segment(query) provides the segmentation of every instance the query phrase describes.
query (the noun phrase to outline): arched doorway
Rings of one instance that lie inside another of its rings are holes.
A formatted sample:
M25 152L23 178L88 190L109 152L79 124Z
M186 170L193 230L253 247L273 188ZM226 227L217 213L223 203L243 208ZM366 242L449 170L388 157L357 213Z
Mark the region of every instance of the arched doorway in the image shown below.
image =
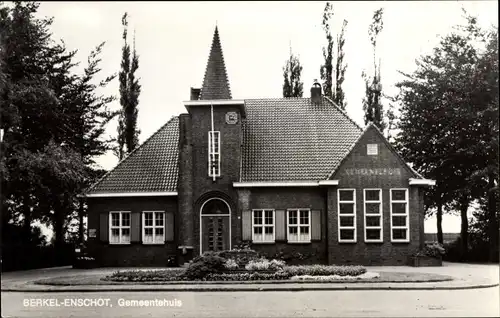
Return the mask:
M203 203L200 210L200 254L207 251L216 251L229 250L231 247L231 210L229 204L224 200L220 198L210 198Z

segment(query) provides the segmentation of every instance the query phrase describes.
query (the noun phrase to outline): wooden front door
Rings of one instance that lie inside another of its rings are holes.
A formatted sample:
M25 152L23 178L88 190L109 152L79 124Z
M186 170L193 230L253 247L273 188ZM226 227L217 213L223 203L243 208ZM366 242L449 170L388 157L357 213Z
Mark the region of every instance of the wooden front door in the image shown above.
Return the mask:
M221 251L229 249L229 216L202 216L202 252L209 251Z
M201 253L208 251L219 251L228 250L231 248L230 239L230 209L228 204L223 199L213 198L208 200L202 205L201 212L200 236L201 238Z

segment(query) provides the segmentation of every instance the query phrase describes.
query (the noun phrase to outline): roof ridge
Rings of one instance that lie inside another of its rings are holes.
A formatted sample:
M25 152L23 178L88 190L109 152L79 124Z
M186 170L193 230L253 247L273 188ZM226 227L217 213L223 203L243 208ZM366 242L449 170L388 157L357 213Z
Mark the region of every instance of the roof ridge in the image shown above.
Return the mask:
M337 108L338 112L339 111L348 119L361 131L363 131L363 128L359 125L348 115L346 111L339 107L336 103L326 96L323 96L323 98L324 98Z
M118 162L116 166L103 175L102 177L89 187L85 190L84 189L83 193L87 193L91 191L98 185L110 174L114 171L120 166L135 153L150 141L155 136L168 125L174 120L179 117L174 115L163 125L159 128L152 134L140 145Z

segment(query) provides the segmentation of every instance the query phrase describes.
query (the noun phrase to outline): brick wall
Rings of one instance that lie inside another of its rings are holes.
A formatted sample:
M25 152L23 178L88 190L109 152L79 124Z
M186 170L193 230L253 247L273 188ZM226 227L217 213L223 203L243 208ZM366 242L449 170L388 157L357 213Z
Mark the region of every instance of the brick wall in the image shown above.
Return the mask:
M193 203L193 255L198 255L200 250L200 208L204 201L213 196L221 196L231 207L231 232L233 233L232 244L236 243L234 237L238 231L238 212L236 208L237 196L236 192L232 186L233 182L239 181L241 150L241 127L242 123L240 109L238 106L230 105L214 105L214 131L220 131L221 163L221 177L217 177L215 181L208 174L208 134L211 129L211 117L210 106L190 107L189 112L191 117L192 149L192 165L191 169L193 177L193 185L192 189L179 189L179 192L184 191L192 191ZM237 124L227 124L225 120L226 113L231 111L237 113L239 117Z
M285 256L293 256L292 263L309 264L316 263L323 264L327 262L326 207L326 193L323 189L315 188L248 188L248 189L238 189L238 224L240 228L242 227L241 212L245 210L260 209L286 210L290 208L308 208L312 210L321 210L321 240L305 244L290 244L285 241L278 241L274 244L252 244L253 249L272 258L282 252ZM241 241L241 229L234 238ZM304 260L299 258L304 256Z
M374 128L370 128L362 137L332 178L339 180L339 186L328 188L328 263L333 264L393 265L406 265L407 257L418 249L423 242L423 224L424 218L422 189L409 185L409 178L415 177L411 171L403 163L385 144L381 136ZM390 205L389 188L408 188L409 198L409 233L410 239L409 243L391 243L390 236ZM364 243L364 211L363 192L365 188L382 188L383 232L383 243ZM354 188L356 192L356 199L357 243L339 243L338 232L337 189ZM367 156L366 144L378 143L378 156ZM377 170L385 168L399 169L399 173ZM353 169L365 169L361 173L353 172Z
M177 197L128 197L124 198L88 198L88 229L96 229L97 234L95 238L88 238L88 246L90 254L103 266L166 266L167 260L170 256L178 256L177 243L174 241L159 245L144 245L139 242L135 242L125 245L115 245L100 241L100 233L103 229L100 228L100 214L104 213L107 214L111 211L120 211L141 212L147 210L152 210L173 211L175 216L177 213ZM178 227L174 226L174 231L177 231ZM134 223L130 226L136 226Z

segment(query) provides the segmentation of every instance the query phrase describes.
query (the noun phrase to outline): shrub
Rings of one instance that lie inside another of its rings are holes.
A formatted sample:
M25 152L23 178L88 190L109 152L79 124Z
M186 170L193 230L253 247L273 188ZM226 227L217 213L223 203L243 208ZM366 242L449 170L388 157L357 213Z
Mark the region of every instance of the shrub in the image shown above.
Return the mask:
M189 265L186 269L183 275L186 279L192 280L199 279L203 279L207 274L212 273L217 273L222 272L225 268L226 259L217 255L216 253L205 253L200 256L195 258Z
M253 251L251 248L251 241L243 241L238 244L234 245L232 250L230 251Z
M229 270L234 270L239 268L239 266L237 262L235 260L231 259L227 259L224 265L225 268Z
M362 266L337 266L315 265L309 266L288 266L283 268L283 271L290 274L290 276L301 276L303 275L320 276L336 275L343 276L358 276L362 274L366 273L366 268Z
M262 258L258 260L253 260L248 263L245 267L245 269L249 271L270 270L279 270L283 268L285 264L285 262L281 260L272 260L270 261L264 258Z
M443 246L439 243L438 242L434 242L432 243L426 244L426 246L421 250L416 253L415 256L425 256L438 258L445 254L445 250Z
M246 250L240 250L232 249L234 250L223 251L218 253L218 256L222 257L226 259L231 259L235 260L239 267L244 267L251 261L260 259L260 254L255 251L250 249Z
M117 271L106 277L102 280L111 281L131 282L162 281L171 281L182 280L181 273L182 275L183 270L177 270L174 269L170 270L143 270L121 271Z
M278 260L274 259L270 261L270 269L275 270L281 270L286 265L285 261L281 260Z
M316 252L299 252L291 250L284 249L280 249L278 252L265 254L264 256L269 259L276 259L284 261L289 264L299 264L310 263L314 262L317 256Z
M261 273L257 272L249 273L232 273L212 274L208 274L205 278L205 280L210 281L239 281L262 280L285 280L290 279L291 275L282 271L280 271L273 273Z

